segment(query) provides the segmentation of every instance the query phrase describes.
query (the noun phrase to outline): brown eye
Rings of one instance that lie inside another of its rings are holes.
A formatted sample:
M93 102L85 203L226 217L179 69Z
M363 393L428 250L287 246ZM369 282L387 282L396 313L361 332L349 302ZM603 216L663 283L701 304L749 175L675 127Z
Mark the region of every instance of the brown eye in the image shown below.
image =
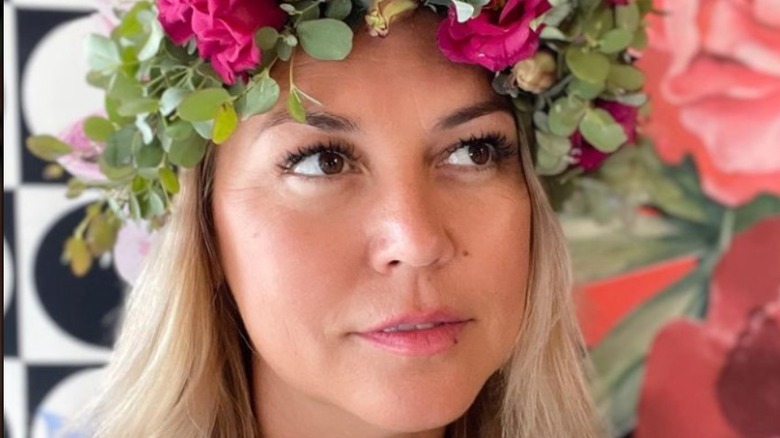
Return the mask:
M338 174L342 172L344 167L344 157L338 153L330 151L325 151L318 154L319 156L318 163L320 168L324 174L329 175Z
M474 144L469 146L468 151L469 157L473 162L475 164L479 165L483 165L490 161L491 157L491 149L487 144L481 143L483 144Z

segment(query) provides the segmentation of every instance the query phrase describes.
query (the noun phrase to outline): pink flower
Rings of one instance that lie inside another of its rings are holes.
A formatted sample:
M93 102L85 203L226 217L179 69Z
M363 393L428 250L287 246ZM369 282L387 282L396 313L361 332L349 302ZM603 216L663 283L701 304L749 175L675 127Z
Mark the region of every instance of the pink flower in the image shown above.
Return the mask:
M286 22L287 14L280 9L276 0L158 0L159 19L166 32L176 44L183 44L194 36L200 57L211 62L213 68L226 84L232 84L235 80L235 75L251 69L259 64L261 57L260 49L254 44L254 34L259 28L269 26L280 30Z
M59 135L59 139L72 146L72 152L59 158L57 162L71 174L85 181L99 182L106 181L106 176L100 171L98 161L105 146L103 143L98 143L89 139L84 132L84 123L88 117L76 122Z
M602 100L597 100L595 106L605 110L610 113L617 123L621 125L628 139L626 144L630 144L636 141L637 134L636 127L638 112L637 108L617 102ZM576 165L586 170L594 170L600 166L609 155L595 148L586 141L578 130L571 137L573 155L576 161Z
M780 351L780 270L776 269L780 262L780 216L763 221L737 237L714 271L706 320L700 323L685 319L670 322L657 336L650 350L638 411L637 438L677 438L700 437L736 438L780 436Z
M780 6L776 0L655 0L654 8L668 12L662 15L649 14L649 47L644 53L639 65L648 77L646 86L654 108L647 131L654 138L658 153L668 162L679 162L687 154L692 154L702 178L703 189L712 198L728 206L736 206L749 201L758 194L764 192L780 195L780 151L778 144L780 133Z
M158 233L148 231L146 224L132 221L128 221L118 232L116 244L113 250L114 262L115 267L121 278L131 285L135 283L142 269L144 261L151 248Z
M441 23L437 32L437 43L445 56L455 62L474 64L479 64L492 71L499 71L511 66L523 59L530 57L537 51L542 25L534 31L530 26L532 21L551 8L547 0L508 0L502 8L497 5L498 0L491 0L478 16L463 23L458 23L454 5L450 7L448 15Z

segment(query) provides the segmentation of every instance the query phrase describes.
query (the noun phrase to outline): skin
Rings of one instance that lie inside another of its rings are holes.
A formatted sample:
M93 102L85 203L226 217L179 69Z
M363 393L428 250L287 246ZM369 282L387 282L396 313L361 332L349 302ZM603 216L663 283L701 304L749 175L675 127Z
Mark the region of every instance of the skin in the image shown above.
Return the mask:
M488 378L508 359L521 324L529 262L530 203L517 153L500 163L474 164L464 147L449 153L462 139L498 131L516 151L518 141L513 115L499 104L485 71L478 67L454 64L443 58L435 44L436 15L420 11L393 26L387 39L372 38L357 30L352 54L343 62L318 62L299 52L293 59L295 84L324 105L306 105L312 121L315 112L333 113L356 124L354 131L305 125L284 119L288 65L273 71L284 91L274 110L242 122L230 140L218 148L213 208L218 245L225 274L256 353L253 364L254 405L264 437L442 437L445 426L460 417L469 407ZM440 308L448 309L469 320L453 346L442 353L419 357L403 356L374 346L357 335L397 315ZM282 170L286 155L313 143L331 141L353 144L357 158L345 160L344 173L328 176L302 175L320 168L316 156L292 169ZM473 114L446 128L440 122L460 109L491 101L491 110Z

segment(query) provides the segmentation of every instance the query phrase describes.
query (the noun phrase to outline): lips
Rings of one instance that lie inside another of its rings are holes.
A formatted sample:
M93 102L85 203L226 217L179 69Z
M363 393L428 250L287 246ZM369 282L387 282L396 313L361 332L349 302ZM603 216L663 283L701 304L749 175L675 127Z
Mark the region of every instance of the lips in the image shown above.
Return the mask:
M410 314L390 320L363 332L355 333L359 338L374 347L396 354L406 356L430 356L444 353L456 347L463 330L473 320L445 311L435 311L416 314Z

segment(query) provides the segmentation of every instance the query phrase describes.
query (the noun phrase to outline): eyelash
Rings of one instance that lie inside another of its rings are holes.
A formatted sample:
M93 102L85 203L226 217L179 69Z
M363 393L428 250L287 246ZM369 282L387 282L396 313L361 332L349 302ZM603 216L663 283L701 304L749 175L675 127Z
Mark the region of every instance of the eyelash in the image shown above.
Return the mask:
M515 156L517 150L504 134L496 132L490 132L478 135L474 135L467 139L458 142L452 145L445 150L446 155L452 154L459 149L466 147L487 144L492 146L493 157L492 158L494 164L499 164L511 157ZM330 141L327 143L318 143L300 148L296 151L287 153L279 167L283 171L288 172L299 163L305 159L318 153L327 152L337 153L341 155L346 159L353 162L360 159L355 150L354 146L336 141Z

